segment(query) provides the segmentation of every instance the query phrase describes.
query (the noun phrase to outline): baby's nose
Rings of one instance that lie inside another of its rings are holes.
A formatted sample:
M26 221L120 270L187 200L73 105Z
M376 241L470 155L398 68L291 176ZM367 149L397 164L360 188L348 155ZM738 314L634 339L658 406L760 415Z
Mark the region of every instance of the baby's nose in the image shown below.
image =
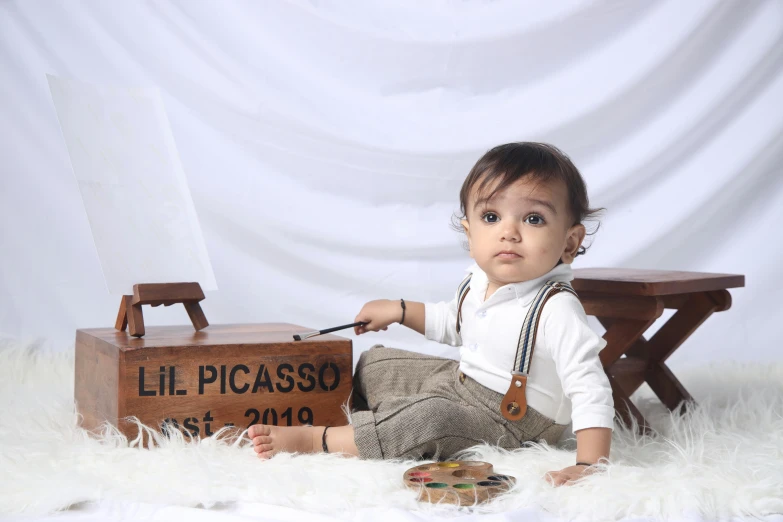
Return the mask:
M519 241L522 235L515 229L508 229L504 230L502 235L502 239L508 241Z

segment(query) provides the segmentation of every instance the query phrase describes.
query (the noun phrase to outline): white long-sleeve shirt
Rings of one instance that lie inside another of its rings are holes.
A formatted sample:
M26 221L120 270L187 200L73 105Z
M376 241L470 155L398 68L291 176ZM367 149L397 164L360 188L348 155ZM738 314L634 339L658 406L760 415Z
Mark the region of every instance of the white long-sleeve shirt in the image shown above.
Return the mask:
M607 342L591 329L580 301L572 293L563 291L551 297L542 309L526 387L526 396L528 405L559 424L573 423L572 431L593 427L613 428L614 406L611 388L598 355ZM437 342L460 347L460 370L481 384L504 395L508 391L522 324L536 294L547 280L570 282L574 278L570 264L561 264L543 276L532 280L504 285L484 301L488 283L487 275L476 263L465 271L472 272L469 291L463 302L460 334L456 333L457 296L449 302L425 303L425 337Z

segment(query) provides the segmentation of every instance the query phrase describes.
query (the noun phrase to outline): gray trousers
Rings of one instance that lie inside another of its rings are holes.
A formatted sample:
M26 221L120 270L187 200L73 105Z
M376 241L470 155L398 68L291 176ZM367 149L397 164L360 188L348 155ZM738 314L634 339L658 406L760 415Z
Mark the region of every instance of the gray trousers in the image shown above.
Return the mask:
M558 441L566 426L558 424L529 406L524 417L518 421L509 421L502 416L500 406L503 395L485 387L459 371L457 361L376 345L361 355L356 368L353 383L353 409L351 416L355 441L361 458L374 459L446 459L463 450L484 442L507 449L521 448L526 442L543 440L552 446Z

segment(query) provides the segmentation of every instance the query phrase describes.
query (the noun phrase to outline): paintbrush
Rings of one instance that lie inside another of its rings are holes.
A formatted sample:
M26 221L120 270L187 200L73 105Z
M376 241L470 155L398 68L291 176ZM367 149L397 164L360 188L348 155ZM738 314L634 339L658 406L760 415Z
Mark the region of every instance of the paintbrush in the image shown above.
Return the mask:
M328 333L361 325L363 326L369 323L367 322L358 322L354 323L330 328L322 330L317 330L293 335L294 341L300 341L312 337Z

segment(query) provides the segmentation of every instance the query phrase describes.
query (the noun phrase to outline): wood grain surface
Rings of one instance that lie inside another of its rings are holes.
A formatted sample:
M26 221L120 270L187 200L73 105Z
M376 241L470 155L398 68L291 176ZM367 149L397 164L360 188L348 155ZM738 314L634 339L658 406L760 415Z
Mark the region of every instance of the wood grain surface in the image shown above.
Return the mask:
M721 290L730 288L743 287L745 283L744 275L732 274L706 273L644 269L603 268L585 268L573 270L574 280L570 283L577 292L611 293L617 296L657 296Z
M104 419L115 424L129 437L136 437L135 425L122 421L124 417L135 416L146 425L158 427L164 422L194 436L209 436L228 424L244 429L255 423L286 425L345 425L347 421L340 406L348 400L352 383L352 341L335 335L323 335L303 341L293 341L293 334L313 329L285 323L241 325L214 325L197 333L190 325L149 327L144 338L137 338L111 328L77 330L76 339L75 397L86 429L95 429Z

